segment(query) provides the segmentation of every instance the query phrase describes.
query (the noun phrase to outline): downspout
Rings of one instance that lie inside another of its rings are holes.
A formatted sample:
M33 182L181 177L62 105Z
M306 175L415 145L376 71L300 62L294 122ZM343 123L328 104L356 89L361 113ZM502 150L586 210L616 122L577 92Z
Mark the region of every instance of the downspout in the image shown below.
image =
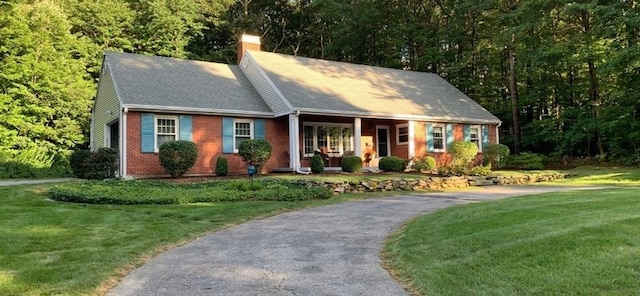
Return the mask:
M499 130L500 125L501 127L502 122L501 122L497 124L496 129L496 144L499 144L500 143Z
M126 154L127 146L127 119L128 107L123 107L121 110L119 125L120 123L120 131L119 135L120 137L119 141L120 163L120 178L127 178L127 152Z
M294 114L293 130L295 131L293 134L293 145L291 145L296 147L293 151L293 152L295 156L295 161L293 166L296 173L301 174L307 175L311 173L307 171L306 172L301 170L300 167L300 162L299 147L300 149L299 140L299 119L300 111L296 110Z

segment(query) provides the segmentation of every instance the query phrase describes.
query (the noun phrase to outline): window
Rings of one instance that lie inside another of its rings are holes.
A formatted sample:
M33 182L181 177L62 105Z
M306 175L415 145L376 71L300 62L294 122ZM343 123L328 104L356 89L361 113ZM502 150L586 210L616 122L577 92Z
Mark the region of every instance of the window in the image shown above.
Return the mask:
M178 139L178 118L175 116L155 116L155 129L156 133L155 140L155 151L158 152L161 145L168 142L175 141Z
M401 124L396 126L397 144L400 145L408 144L409 138L409 131L408 124Z
M315 151L322 151L333 156L338 156L344 154L344 152L353 150L353 126L349 124L316 123L304 123L303 130L303 146L304 156L307 157L313 156Z
M439 152L441 152L446 151L445 142L445 129L444 125L433 125L432 130L432 132L431 136L433 140L433 147L434 151Z
M481 152L482 150L480 138L481 138L481 131L480 126L470 126L469 131L469 137L470 141L476 144L478 148L478 152Z
M239 147L242 142L253 138L253 120L242 120L236 119L238 120L234 120L234 152L238 152Z

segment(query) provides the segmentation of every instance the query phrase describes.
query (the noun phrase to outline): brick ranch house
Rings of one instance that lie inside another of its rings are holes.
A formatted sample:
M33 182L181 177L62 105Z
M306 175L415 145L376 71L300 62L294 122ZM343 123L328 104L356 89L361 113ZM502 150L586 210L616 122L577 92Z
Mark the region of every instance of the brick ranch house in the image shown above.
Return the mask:
M265 167L264 171L307 171L311 157L318 150L327 154L329 167L339 167L341 158L346 152L361 156L366 165L374 166L380 157L394 155L403 158L432 155L442 164L449 158L445 150L455 139L477 142L480 152L488 143L498 143L499 119L436 74L400 70L307 58L260 51L259 38L243 34L238 49L238 65L233 65L122 53L105 52L91 122L91 148L112 147L119 151L119 175L125 177L157 176L166 174L158 161L158 148L164 141L189 140L197 143L199 154L196 163L187 175L214 175L216 158L223 156L229 160L229 173L246 174L246 167L237 153L238 144L247 139L266 139L273 147L272 156Z

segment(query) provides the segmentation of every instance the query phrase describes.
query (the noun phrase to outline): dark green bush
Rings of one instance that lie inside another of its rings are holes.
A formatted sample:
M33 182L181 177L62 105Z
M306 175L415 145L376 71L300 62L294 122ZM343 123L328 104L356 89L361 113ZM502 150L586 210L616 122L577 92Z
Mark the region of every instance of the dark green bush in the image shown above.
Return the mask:
M510 155L508 159L507 166L508 168L526 170L538 170L544 168L543 161L543 156L533 153L524 152L519 155Z
M341 164L342 170L342 171L347 172L360 172L362 169L362 159L358 156L343 156Z
M195 164L198 153L198 149L195 143L188 141L184 141L173 141L162 144L159 148L159 158L161 166L174 178L179 178Z
M510 150L508 146L501 144L491 144L487 146L486 151L484 151L485 156L491 164L493 168L500 169L504 167L508 159L509 153L510 155Z
M173 184L158 182L134 181L95 181L72 183L57 185L50 189L49 196L52 200L98 204L118 204L122 205L143 204L182 204L202 202L225 202L259 200L264 201L295 201L317 199L329 199L333 194L329 189L322 187L315 187L307 188L301 185L290 183L282 183L271 180L259 181L246 180L241 180L187 184ZM247 190L237 190L242 187Z
M394 156L388 156L380 159L379 164L379 169L385 171L393 171L397 172L404 171L405 167L406 167L406 163L404 159Z
M116 150L112 148L104 147L100 148L93 152L88 160L87 165L86 178L91 179L95 179L100 180L115 177L115 173L117 169L118 154Z
M227 157L221 156L217 158L216 163L215 170L215 174L218 176L227 176L229 167L228 166L228 162L226 158Z
M461 167L465 168L473 161L476 156L478 152L478 148L476 144L472 142L468 141L455 141L448 147L448 151L453 157L453 167Z
M266 140L258 139L250 139L242 142L238 149L240 155L242 159L248 166L254 165L256 168L259 173L261 169L265 164L271 156L272 150L271 145Z
M89 168L89 164L88 163L92 153L88 150L75 150L70 156L69 161L73 175L78 178L86 178Z
M11 161L6 162L0 162L0 179L31 179L54 178L72 177L71 169L69 168L68 164L60 163L55 163L50 167L34 167L33 165Z
M324 172L324 163L322 157L319 155L315 155L311 158L310 162L311 172L314 173L320 174Z

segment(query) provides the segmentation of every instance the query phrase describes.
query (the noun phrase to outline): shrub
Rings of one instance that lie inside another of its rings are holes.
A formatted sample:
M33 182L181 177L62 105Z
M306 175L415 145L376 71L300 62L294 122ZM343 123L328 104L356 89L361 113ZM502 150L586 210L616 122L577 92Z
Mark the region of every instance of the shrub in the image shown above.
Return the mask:
M238 148L240 156L245 163L249 166L254 165L259 173L264 165L271 156L272 148L270 144L266 140L258 139L250 139L242 142Z
M497 169L503 168L506 164L510 151L508 146L501 144L491 144L487 146L485 153L485 157L487 157L493 167Z
M470 175L477 176L490 176L492 173L491 169L491 165L489 164L490 165L477 166L473 167L470 172Z
M362 169L362 160L360 157L356 156L343 156L341 164L342 170L342 171L347 172L360 172Z
M100 180L108 178L113 178L117 169L118 154L116 150L112 148L104 147L100 148L92 153L86 164L87 168L86 174L86 178L91 179L96 179Z
M310 165L312 173L320 174L324 172L324 163L322 157L319 155L315 155L311 158L310 163Z
M426 170L434 170L436 167L436 161L434 157L428 156L426 156L414 162L414 169L419 172Z
M476 156L478 151L478 147L475 143L468 141L455 141L450 146L448 150L453 157L453 166L458 167L466 168L473 160Z
M162 144L159 148L159 158L161 166L174 178L179 178L189 169L194 165L198 154L198 150L195 143L188 141L173 141Z
M388 156L380 159L379 164L379 169L385 171L393 171L397 172L404 171L406 165L405 164L405 160L395 156Z
M510 168L526 170L538 170L544 168L542 156L534 153L523 152L519 155L512 155L508 158L508 162L507 166Z
M227 159L223 156L217 157L215 169L215 174L218 176L227 176L228 174L228 163Z
M91 156L91 152L87 150L75 150L70 156L69 160L72 172L75 177L80 178L86 178L88 170L88 162Z

